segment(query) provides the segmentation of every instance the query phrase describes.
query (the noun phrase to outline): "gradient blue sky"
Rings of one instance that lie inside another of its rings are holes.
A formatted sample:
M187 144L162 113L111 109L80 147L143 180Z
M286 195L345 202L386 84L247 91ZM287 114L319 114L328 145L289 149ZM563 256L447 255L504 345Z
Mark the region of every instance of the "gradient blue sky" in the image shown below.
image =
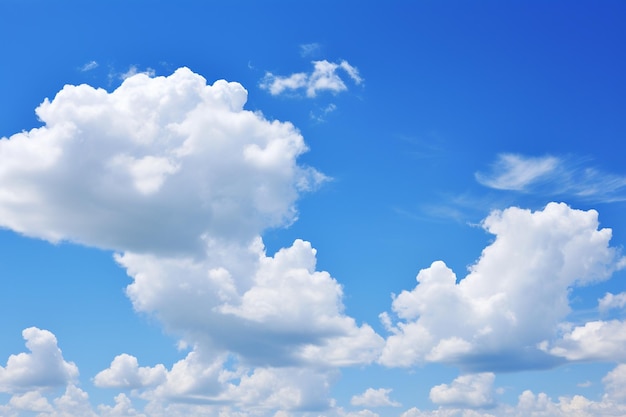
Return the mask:
M626 416L626 262L624 257L626 184L623 140L626 136L626 5L622 2L509 1L265 2L4 0L0 2L0 138L0 416L251 416L407 417Z

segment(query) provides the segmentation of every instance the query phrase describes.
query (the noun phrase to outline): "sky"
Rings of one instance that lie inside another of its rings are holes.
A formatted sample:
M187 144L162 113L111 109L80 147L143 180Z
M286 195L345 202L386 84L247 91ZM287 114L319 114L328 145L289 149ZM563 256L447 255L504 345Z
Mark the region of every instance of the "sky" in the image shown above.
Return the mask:
M266 417L495 417L626 416L626 179L622 141L626 138L626 6L623 2L507 1L291 1L1 0L0 25L4 36L0 56L0 417Z

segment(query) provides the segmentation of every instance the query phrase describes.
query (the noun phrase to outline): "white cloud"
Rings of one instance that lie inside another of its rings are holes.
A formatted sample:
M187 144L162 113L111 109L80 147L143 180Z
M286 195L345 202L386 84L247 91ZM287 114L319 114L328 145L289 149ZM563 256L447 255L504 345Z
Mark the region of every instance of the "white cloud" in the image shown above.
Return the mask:
M311 119L321 123L325 121L325 117L336 110L337 108L336 104L330 103L329 105L321 109L318 113L311 111L310 113L310 117Z
M80 69L80 71L85 72L92 70L98 67L99 65L96 61L92 60L83 65Z
M395 325L388 314L381 316L391 332L380 360L385 366L408 366L427 361L454 363L464 368L476 370L496 370L512 366L525 367L552 366L562 360L538 348L538 344L546 340L556 340L559 327L570 311L568 296L571 287L590 283L608 278L615 269L623 266L617 250L610 247L611 229L598 229L597 212L574 210L563 204L550 203L543 210L534 212L513 207L502 211L494 211L481 223L486 230L495 235L495 240L483 251L479 260L471 267L468 275L458 283L453 272L440 260L418 274L416 287L410 291L404 291L393 299L392 309L399 320ZM602 357L621 357L614 348Z
M52 241L66 240L116 250L115 258L134 280L126 291L137 312L153 314L173 334L194 350L168 370L162 365L140 368L135 357L123 353L93 379L97 386L136 390L155 407L168 410L172 402L220 402L236 408L249 398L265 407L328 407L327 384L336 367L369 363L377 358L385 341L366 324L359 324L344 313L342 286L327 272L316 270L316 252L309 243L300 240L268 257L259 235L268 228L289 225L298 215L294 204L301 193L314 188L326 178L313 169L299 165L296 158L308 149L302 137L292 124L266 120L261 114L243 110L248 94L241 85L220 80L209 86L202 77L183 67L168 77L151 78L144 73L130 76L112 93L85 85L64 87L52 101L46 100L36 111L45 126L0 140L0 225L18 232ZM239 363L236 373L225 360Z
M17 393L45 388L64 386L78 377L78 369L74 363L65 361L60 350L57 345L56 337L49 331L32 327L24 330L22 334L31 353L22 353L15 355L11 355L8 359L6 367L0 367L0 392Z
M263 365L282 365L298 363L321 364L340 366L371 362L377 357L384 342L368 325L358 326L354 320L343 313L341 286L327 272L315 270L315 251L308 242L296 240L291 247L282 249L272 257L268 257L259 238L246 247L219 245L207 247L206 257L201 260L159 257L127 253L117 256L118 261L135 280L126 290L136 310L156 314L169 330L181 336L191 345L199 344L217 352L228 351L238 354L248 362Z
M121 80L125 80L135 75L140 74L146 75L150 77L154 77L156 74L155 70L151 68L147 68L146 70L142 71L140 71L138 67L134 65L131 65L128 70L124 73L120 75Z
M492 188L508 190L524 190L531 184L545 177L554 171L557 167L559 163L558 159L550 156L533 158L514 154L499 154L496 162L493 167L493 172L489 175L478 173L476 175L477 180L482 184Z
M357 411L337 414L341 417L378 417L380 416L376 413L370 410L365 409L363 410Z
M626 386L626 367L622 364L607 374L603 380L605 387L605 394L598 400L593 400L580 395L568 396L561 396L555 401L545 393L541 392L536 394L529 390L525 390L519 395L517 404L511 405L493 402L488 404L488 411L466 408L473 407L471 400L479 404L482 393L487 399L491 395L488 388L490 384L487 377L484 384L468 381L457 384L455 391L455 383L459 378L449 386L442 384L442 393L445 399L456 396L460 398L469 397L471 403L450 406L446 405L434 410L420 410L416 408L410 409L403 413L400 417L573 417L616 417L626 415L626 406L624 394Z
M94 383L97 387L116 388L125 388L130 389L154 385L156 385L164 381L166 376L166 368L161 364L152 367L139 367L137 359L133 356L126 354L122 354L115 357L109 368L98 373L94 378Z
M36 412L49 412L53 410L52 407L48 401L47 398L43 397L39 391L29 391L23 394L16 394L12 396L9 402L9 406L17 410L20 410Z
M326 409L330 406L329 393L329 376L323 372L299 368L257 368L253 372L244 374L234 383L229 383L226 390L218 399L226 400L243 409L252 409L259 408L272 410Z
M355 406L374 407L385 407L389 406L394 407L399 407L401 404L395 401L392 401L389 397L389 395L393 389L385 388L374 389L369 387L365 392L359 395L353 396L351 400L351 404Z
M575 326L565 333L562 338L554 342L550 348L545 343L543 347L553 355L560 356L572 361L589 361L593 360L606 361L626 361L626 351L623 346L626 346L626 322L618 320L613 320L609 321L594 321L588 322L581 326Z
M305 57L317 55L320 51L322 46L318 43L309 43L307 44L302 44L299 46L300 50L301 57Z
M129 417L133 416L140 417L146 417L146 414L141 413L134 408L133 408L131 400L124 394L122 393L117 395L114 399L115 403L114 406L100 405L98 406L98 410L101 417Z
M620 309L626 307L626 291L618 294L613 294L607 292L603 298L599 299L599 303L598 307L601 312L606 312L612 309Z
M430 391L430 398L435 404L450 406L457 406L475 408L491 406L494 402L493 393L493 383L496 376L492 373L482 373L478 374L463 375L456 378L451 385L443 384L433 387Z
M242 110L248 94L241 85L220 80L211 86L200 76L183 67L169 77L151 78L144 74L137 74L125 80L120 87L111 93L85 85L64 87L52 101L45 100L36 111L45 126L0 140L0 225L24 234L53 241L66 240L121 251L184 253L202 250L206 238L251 239L266 228L286 225L296 219L295 202L300 192L313 188L326 178L315 170L297 165L296 158L308 149L292 124L265 120L260 114Z
M626 401L626 364L622 363L617 366L605 376L602 380L605 387L605 398L608 399Z
M490 173L476 173L475 176L478 182L485 186L496 189L541 193L545 195L560 196L566 195L593 201L623 201L626 197L626 176L615 175L603 172L591 167L583 167L588 162L579 158L547 156L541 157L530 157L522 155L505 153L498 155Z
M97 417L96 413L94 412L90 403L88 394L86 392L72 384L69 384L66 389L65 393L60 397L54 399L54 411L50 413L46 413L37 417L73 417L77 416L84 417Z
M346 73L351 80L357 85L361 84L363 80L360 76L357 68L351 65L345 60L338 63L330 62L326 60L313 61L314 68L311 73L295 73L288 76L277 76L269 72L265 76L260 85L264 89L268 90L273 95L279 95L286 91L296 91L302 89L306 91L306 95L311 98L316 97L319 92L328 91L333 93L337 93L348 90L343 79L337 73L339 69Z

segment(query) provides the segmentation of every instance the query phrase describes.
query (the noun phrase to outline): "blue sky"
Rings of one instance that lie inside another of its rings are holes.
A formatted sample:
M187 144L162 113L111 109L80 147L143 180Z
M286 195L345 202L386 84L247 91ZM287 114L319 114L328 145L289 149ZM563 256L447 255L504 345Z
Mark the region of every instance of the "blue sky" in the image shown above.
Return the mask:
M246 416L412 417L617 416L626 414L626 242L624 149L626 97L626 6L619 1L584 2L328 2L71 1L7 0L0 2L0 22L5 40L0 51L0 341L0 415L9 417Z

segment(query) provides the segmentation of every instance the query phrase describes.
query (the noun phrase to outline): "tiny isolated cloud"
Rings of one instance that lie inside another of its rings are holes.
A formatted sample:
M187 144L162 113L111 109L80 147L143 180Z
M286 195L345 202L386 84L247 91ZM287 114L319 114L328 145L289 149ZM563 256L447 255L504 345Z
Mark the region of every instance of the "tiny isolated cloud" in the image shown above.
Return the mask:
M435 404L449 406L477 408L484 407L488 407L494 404L493 391L493 383L496 376L492 373L482 373L478 374L463 375L458 377L450 384L443 384L435 386L430 390L430 398Z
M365 392L359 395L353 396L351 400L351 404L355 406L372 407L399 407L401 404L397 402L390 399L389 395L393 389L386 388L382 388L376 389L372 388L368 388Z
M99 63L94 60L93 60L84 64L80 69L81 72L85 72L90 71L99 67Z
M622 201L626 199L626 176L607 173L588 165L588 160L571 156L564 157L550 156L533 157L517 154L504 153L497 156L496 161L492 164L490 172L476 172L475 177L480 184L493 189L523 192L534 192L546 195L565 195L585 200L608 202L615 201Z
M285 76L281 76L268 72L260 83L260 87L270 92L270 94L276 96L291 91L295 92L300 91L304 91L307 97L314 98L321 92L339 93L347 90L348 88L344 80L346 76L356 85L362 84L363 80L360 75L358 69L350 64L345 59L337 63L324 60L312 62L314 68L310 73L303 72L295 73Z
M0 392L11 393L17 393L34 390L64 386L78 377L78 368L74 363L65 361L61 351L57 345L57 339L51 332L33 327L24 330L22 334L26 342L26 346L31 353L20 353L9 357L5 367L0 367Z
M321 45L318 43L312 42L314 43L310 43L304 44L299 45L300 53L301 56L304 57L313 56L318 54L321 50Z

